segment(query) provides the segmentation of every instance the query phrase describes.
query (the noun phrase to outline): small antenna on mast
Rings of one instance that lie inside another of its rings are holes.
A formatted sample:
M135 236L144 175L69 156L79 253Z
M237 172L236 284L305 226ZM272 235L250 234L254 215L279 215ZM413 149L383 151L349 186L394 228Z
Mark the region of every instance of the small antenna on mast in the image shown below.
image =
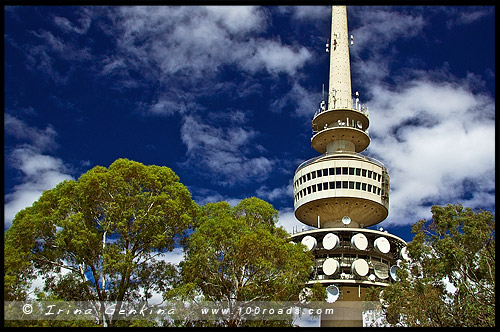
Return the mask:
M325 95L324 88L324 84L322 84L322 100L320 104L320 112L325 111L326 109L326 104L324 96Z

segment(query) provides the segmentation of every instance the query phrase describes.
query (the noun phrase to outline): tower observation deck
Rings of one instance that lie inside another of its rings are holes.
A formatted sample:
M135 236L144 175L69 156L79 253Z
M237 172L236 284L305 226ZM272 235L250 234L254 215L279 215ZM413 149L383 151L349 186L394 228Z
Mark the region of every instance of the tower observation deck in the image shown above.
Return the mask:
M296 169L293 182L295 216L301 223L317 228L292 234L292 241L304 243L315 255L315 267L308 284L317 282L326 285L330 300L339 308L339 302L349 303L362 301L367 287L372 286L383 287L396 280L397 260L406 259L406 242L400 238L381 230L364 229L382 222L389 214L389 174L387 168L379 161L361 154L370 144L369 127L370 123L368 109L365 105L360 105L357 92L353 99L351 88L349 49L354 37L348 35L346 6L332 6L331 42L327 46L330 57L328 104L323 100L313 117L311 145L320 155L304 162ZM335 317L328 320L322 317L322 326L362 326L361 308L346 308L351 314L358 309L359 313L354 319Z

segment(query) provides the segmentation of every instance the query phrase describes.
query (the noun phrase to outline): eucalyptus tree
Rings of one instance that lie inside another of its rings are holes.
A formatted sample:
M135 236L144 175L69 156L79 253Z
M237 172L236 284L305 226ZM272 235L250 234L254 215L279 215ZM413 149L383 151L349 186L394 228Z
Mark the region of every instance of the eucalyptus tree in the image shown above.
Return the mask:
M118 159L107 168L100 166L94 167L75 181L71 180L62 182L52 189L45 191L33 205L19 212L5 235L5 276L4 293L5 300L23 300L27 298L27 292L36 276L40 275L45 278L44 297L62 300L89 301L100 305L107 301L117 301L117 306L113 313L108 315L101 310L98 319L99 324L111 326L115 323L122 301L146 300L154 292L166 291L176 272L174 267L164 259L164 255L173 250L195 219L198 209L186 187L179 182L179 178L170 168L153 165L149 166L125 159Z
M401 264L401 269L396 273L401 280L383 289L382 294L383 311L389 326L459 327L495 326L495 217L490 211L476 211L458 205L432 206L432 221L422 220L413 225L412 231L415 235L412 241L407 246L410 260ZM378 299L379 291L373 290L371 296L373 300Z
M179 289L188 289L204 301L228 303L230 307L232 303L249 304L253 301L297 301L299 294L308 280L313 262L313 258L310 252L305 251L303 245L290 243L289 234L281 227L277 227L278 213L270 204L257 198L253 197L243 200L232 208L227 202L209 203L202 207L202 211L197 228L187 241L185 261L181 262L181 272L184 285ZM246 321L241 316L235 315L217 322L207 322L217 325L229 326L256 325L287 325L291 322L266 321Z

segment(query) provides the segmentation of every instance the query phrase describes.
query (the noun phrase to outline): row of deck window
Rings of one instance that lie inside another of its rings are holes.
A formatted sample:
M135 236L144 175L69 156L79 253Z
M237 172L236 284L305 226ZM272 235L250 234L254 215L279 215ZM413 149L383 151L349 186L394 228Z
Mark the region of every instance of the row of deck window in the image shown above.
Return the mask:
M360 176L364 177L371 178L380 182L381 180L381 174L373 171L359 168L349 167L337 167L333 168L325 168L321 170L316 170L302 176L294 182L294 189L306 182L319 177L333 175L351 175Z
M351 189L360 190L372 193L380 196L384 194L380 187L366 183L350 181L330 181L311 185L301 190L294 195L295 202L307 195L313 193L325 190L342 189Z

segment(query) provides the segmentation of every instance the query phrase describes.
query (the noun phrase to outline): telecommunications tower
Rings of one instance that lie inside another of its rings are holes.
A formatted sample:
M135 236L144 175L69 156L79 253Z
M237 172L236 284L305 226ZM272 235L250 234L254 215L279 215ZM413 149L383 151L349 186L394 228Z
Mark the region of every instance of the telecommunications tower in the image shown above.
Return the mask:
M295 173L293 182L295 216L301 222L315 228L291 234L292 241L302 243L315 255L315 265L308 285L320 283L326 286L328 307L334 308L334 314L329 317L322 315L321 326L363 326L362 305L367 287L374 286L383 288L397 279L396 272L399 259L407 259L405 241L381 229L366 229L381 222L388 216L389 202L389 175L386 167L379 161L361 154L370 144L368 107L359 103L359 93L352 97L351 86L349 48L353 43L353 37L348 35L346 6L332 6L332 35L326 47L330 55L328 105L324 99L312 120L313 135L311 139L312 147L321 155L301 163Z

